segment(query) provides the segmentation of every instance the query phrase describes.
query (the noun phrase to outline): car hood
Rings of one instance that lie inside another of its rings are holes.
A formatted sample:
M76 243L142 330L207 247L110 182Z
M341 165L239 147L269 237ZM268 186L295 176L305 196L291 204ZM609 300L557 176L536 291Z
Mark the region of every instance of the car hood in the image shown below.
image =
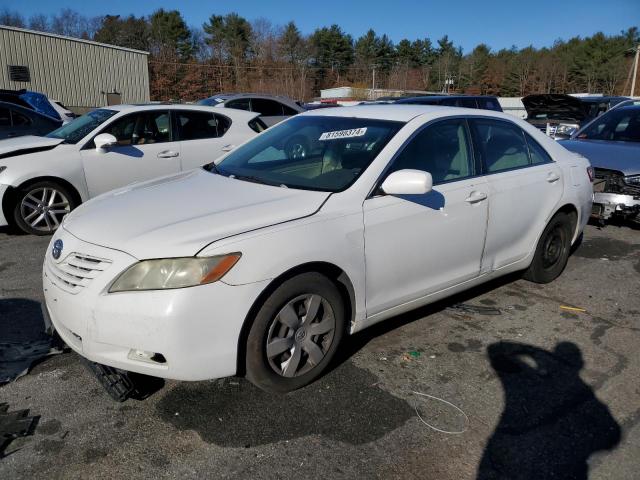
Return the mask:
M0 140L0 158L5 158L11 156L16 156L25 153L31 153L51 149L63 142L63 139L29 135L15 138Z
M562 120L574 120L580 122L586 119L588 115L588 111L584 104L577 98L569 95L559 94L537 94L527 96L522 98L522 102L527 112L529 120L535 120L535 116L541 114L549 115L549 119Z
M200 169L136 184L106 193L82 205L68 216L63 225L66 230L81 240L126 252L140 259L169 257L192 256L211 243L224 238L314 214L330 194L257 184L226 177Z
M622 172L625 176L629 175L640 174L640 144L633 142L625 142L598 140L575 139L558 142L564 147L587 158L594 168L598 168L614 170Z

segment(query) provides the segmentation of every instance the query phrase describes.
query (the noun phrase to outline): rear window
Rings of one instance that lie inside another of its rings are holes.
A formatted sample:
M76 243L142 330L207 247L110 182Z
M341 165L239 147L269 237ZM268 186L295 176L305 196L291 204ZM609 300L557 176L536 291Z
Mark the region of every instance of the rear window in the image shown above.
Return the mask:
M179 132L179 138L184 141L221 137L228 129L231 123L228 118L220 115L216 115L210 112L192 111L179 111L176 115Z

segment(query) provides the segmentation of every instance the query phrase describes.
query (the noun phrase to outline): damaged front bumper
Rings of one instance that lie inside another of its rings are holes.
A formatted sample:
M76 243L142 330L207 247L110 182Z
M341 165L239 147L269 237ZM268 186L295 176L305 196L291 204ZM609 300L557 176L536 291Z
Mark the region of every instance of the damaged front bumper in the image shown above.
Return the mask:
M594 169L595 177L593 184L593 205L592 216L603 223L614 217L640 222L640 186L630 185L625 182L625 178L623 174L615 171L600 169Z

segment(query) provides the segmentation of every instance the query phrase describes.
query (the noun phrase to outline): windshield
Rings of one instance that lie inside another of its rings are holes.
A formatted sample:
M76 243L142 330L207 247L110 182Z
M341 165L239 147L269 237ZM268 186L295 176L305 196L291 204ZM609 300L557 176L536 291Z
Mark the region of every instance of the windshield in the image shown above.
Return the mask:
M78 142L96 128L118 112L114 110L104 109L97 109L79 117L46 135L46 137L64 139L63 143L74 144Z
M612 110L601 116L576 134L576 138L581 139L587 139L636 142L640 142L640 107L621 107Z
M253 140L229 154L217 165L210 165L210 170L220 174L254 182L311 190L337 192L349 187L370 164L382 149L404 124L400 122L329 116L300 116L271 128Z

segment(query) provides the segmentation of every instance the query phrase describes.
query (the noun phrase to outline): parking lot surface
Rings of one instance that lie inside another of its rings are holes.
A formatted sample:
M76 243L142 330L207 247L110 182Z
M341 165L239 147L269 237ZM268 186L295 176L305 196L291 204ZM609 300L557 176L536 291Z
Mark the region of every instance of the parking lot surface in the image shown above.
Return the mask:
M239 378L190 383L169 382L145 400L114 403L72 352L50 356L36 365L27 375L0 387L0 433L7 435L12 411L36 418L33 434L0 444L0 478L392 478L405 479L576 478L609 479L637 478L640 453L640 231L613 226L600 230L588 225L582 244L575 250L563 275L551 284L538 285L510 277L434 305L394 318L348 339L335 366L316 383L287 395L268 395ZM0 342L28 344L42 338L41 289L40 270L48 239L0 232Z

